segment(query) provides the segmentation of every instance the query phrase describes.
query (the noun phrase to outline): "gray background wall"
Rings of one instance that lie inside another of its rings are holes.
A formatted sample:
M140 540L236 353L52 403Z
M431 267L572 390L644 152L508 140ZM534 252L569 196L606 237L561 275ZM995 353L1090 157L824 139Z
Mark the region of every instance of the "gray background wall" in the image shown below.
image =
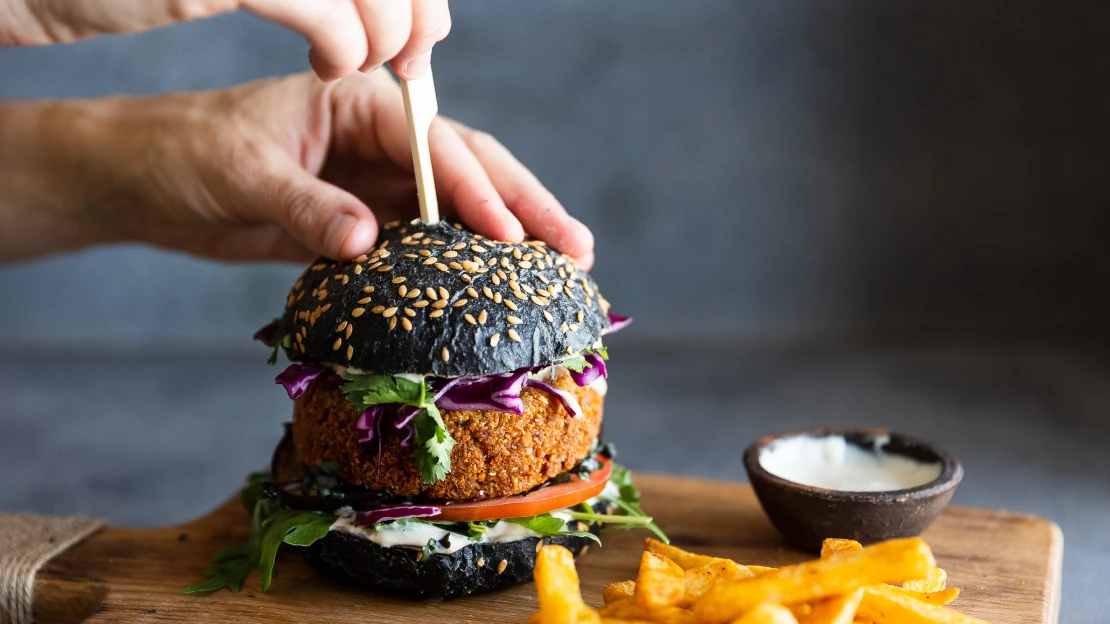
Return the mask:
M743 480L738 454L748 441L770 431L816 424L866 424L890 427L936 440L962 458L968 471L955 502L1041 513L1062 524L1067 540L1063 622L1098 622L1110 607L1103 580L1110 577L1110 462L1110 358L1104 346L1110 324L1110 211L1110 37L1110 2L908 1L565 0L558 2L456 1L454 33L435 52L441 111L494 133L510 146L599 237L596 277L619 310L638 317L633 329L613 338L612 389L606 405L606 434L622 446L622 459L634 468ZM0 508L100 515L123 525L164 525L199 515L224 498L246 471L264 464L290 408L248 336L279 310L296 267L226 266L135 247L97 250L0 269ZM302 40L244 14L142 34L41 49L0 49L0 99L212 88L307 69Z
M639 317L638 336L771 341L930 334L965 338L1104 333L1110 272L1103 237L1110 223L1110 164L1108 4L1101 2L732 2L521 2L488 0L455 4L455 31L437 50L435 65L442 112L496 133L599 235L597 276L613 303ZM66 258L0 270L0 291L21 294L0 299L0 322L14 343L111 345L243 343L258 322L272 317L295 271L276 267L228 268L138 248L79 253L80 271ZM306 69L305 46L299 38L243 14L130 37L105 38L56 48L0 50L0 97L84 96L211 88ZM138 280L150 287L140 292L127 287Z

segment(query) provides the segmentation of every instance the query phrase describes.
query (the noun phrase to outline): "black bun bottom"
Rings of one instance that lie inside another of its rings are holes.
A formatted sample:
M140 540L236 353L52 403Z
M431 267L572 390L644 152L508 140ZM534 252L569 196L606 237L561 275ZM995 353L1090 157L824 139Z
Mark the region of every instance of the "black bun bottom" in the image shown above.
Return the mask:
M341 531L330 531L326 536L305 549L304 558L314 567L335 579L379 592L414 599L432 598L449 599L504 589L531 580L540 538L525 538L509 542L472 544L449 555L433 555L417 561L419 551L407 548L385 547ZM543 537L544 545L563 545L577 556L591 540L575 536Z

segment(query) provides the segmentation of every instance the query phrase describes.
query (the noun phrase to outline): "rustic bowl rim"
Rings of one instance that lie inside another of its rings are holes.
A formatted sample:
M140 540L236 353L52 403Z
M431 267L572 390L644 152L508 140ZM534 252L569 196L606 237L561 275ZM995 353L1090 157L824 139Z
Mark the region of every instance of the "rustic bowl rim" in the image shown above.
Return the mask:
M955 456L935 443L913 436L875 427L815 426L765 435L752 442L745 451L743 461L750 480L757 478L773 486L813 498L843 502L867 502L879 504L903 503L912 500L929 499L957 487L962 480L964 472L961 464ZM915 487L897 490L871 491L841 491L802 484L779 477L764 469L759 461L760 451L775 440L800 436L827 437L836 435L867 435L875 437L887 436L891 439L920 448L937 458L942 465L941 473L936 479Z

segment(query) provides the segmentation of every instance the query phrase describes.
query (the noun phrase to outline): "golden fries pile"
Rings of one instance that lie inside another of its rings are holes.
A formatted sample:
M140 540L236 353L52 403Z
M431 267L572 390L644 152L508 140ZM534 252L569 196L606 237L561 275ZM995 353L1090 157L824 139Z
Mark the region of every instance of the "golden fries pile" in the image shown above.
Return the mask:
M986 623L943 606L958 598L959 588L946 588L946 571L937 567L929 546L919 538L889 540L865 548L853 540L825 539L819 559L777 569L696 554L647 538L636 579L607 585L603 591L604 606L594 610L583 601L571 552L559 546L544 546L539 553L534 572L540 609L527 624L968 624Z

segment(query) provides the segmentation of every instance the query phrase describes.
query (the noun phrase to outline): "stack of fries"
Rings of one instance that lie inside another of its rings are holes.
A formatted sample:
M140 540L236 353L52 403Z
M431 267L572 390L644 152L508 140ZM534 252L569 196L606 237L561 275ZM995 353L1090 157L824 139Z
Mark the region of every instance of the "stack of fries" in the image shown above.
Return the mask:
M696 554L647 538L636 579L607 585L602 593L605 605L596 610L583 602L572 554L560 546L544 546L538 556L534 573L540 610L528 620L528 624L962 624L986 623L943 606L959 597L959 588L946 588L946 571L937 567L929 546L919 537L887 541L864 548L854 540L825 539L820 559L776 569Z

